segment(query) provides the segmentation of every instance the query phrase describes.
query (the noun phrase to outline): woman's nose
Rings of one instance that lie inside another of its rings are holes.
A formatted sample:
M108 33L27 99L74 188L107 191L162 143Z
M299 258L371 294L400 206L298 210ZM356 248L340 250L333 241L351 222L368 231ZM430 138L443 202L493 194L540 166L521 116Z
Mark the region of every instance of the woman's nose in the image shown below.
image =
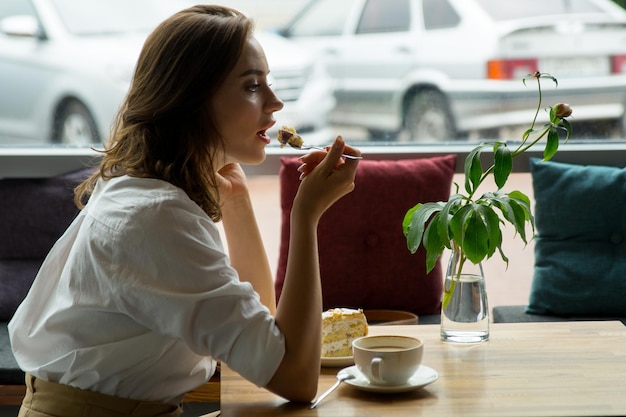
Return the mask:
M269 102L268 107L272 113L280 110L284 107L284 102L275 94L273 90L271 90L271 96L268 102Z

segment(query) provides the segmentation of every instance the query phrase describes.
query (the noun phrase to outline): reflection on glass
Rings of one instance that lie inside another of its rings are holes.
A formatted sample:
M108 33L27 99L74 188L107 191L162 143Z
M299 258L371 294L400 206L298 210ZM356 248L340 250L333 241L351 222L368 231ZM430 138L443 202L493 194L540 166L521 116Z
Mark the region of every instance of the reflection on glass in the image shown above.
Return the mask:
M401 144L449 144L492 139L518 140L534 110L534 90L523 85L520 78L537 70L553 74L560 81L558 86L544 89L544 103L569 102L574 108L575 141L624 140L624 115L626 99L626 52L620 42L626 37L626 11L611 0L363 0L264 0L262 8L253 0L233 0L220 3L254 13L260 33L272 27L282 38L263 33L275 90L288 105L277 115L278 123L296 126L313 145L327 144L337 131L358 145L394 145L402 153ZM197 2L189 0L52 0L32 3L28 0L4 0L0 1L0 146L57 145L85 146L102 143L128 86L140 47L149 31L168 14Z
M533 92L522 84L521 78L536 71L551 73L560 80L558 87L544 90L545 103L568 102L575 107L576 139L622 138L626 97L626 53L619 43L626 35L626 11L609 0L504 1L500 0L393 0L344 1L333 23L344 22L341 30L316 30L325 27L325 16L333 13L330 1L316 0L287 23L281 33L286 37L319 54L335 84L336 106L330 117L331 123L339 127L359 129L363 141L374 142L450 143L466 140L519 138L526 120L535 113Z

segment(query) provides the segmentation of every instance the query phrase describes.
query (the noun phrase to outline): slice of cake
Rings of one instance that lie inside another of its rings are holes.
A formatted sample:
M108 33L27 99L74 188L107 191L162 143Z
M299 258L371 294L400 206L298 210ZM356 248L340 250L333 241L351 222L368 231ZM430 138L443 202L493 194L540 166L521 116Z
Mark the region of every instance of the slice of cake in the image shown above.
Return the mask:
M352 341L357 338L368 334L368 324L365 315L361 309L335 308L322 313L322 357L337 357L352 356Z

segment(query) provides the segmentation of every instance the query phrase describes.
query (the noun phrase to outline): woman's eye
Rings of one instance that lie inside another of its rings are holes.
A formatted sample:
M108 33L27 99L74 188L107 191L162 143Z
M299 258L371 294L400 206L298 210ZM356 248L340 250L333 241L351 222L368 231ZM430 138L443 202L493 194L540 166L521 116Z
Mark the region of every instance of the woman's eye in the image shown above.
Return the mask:
M260 83L254 83L249 85L246 88L251 92L255 92L264 85ZM270 83L268 83L266 84L268 88L271 88L272 84Z

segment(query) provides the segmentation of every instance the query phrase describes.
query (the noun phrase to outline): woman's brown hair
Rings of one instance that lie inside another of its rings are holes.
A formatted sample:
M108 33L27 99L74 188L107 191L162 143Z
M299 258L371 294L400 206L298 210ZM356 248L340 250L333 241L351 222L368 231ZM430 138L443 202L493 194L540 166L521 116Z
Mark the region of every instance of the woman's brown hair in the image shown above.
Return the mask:
M215 222L222 219L215 170L215 149L223 146L208 104L241 55L245 43L254 30L252 21L236 10L227 7L199 5L180 11L160 24L146 40L138 60L131 86L112 127L110 142L103 152L103 158L97 171L75 189L75 202L81 208L92 193L98 178L109 179L123 175L162 179L182 188Z

